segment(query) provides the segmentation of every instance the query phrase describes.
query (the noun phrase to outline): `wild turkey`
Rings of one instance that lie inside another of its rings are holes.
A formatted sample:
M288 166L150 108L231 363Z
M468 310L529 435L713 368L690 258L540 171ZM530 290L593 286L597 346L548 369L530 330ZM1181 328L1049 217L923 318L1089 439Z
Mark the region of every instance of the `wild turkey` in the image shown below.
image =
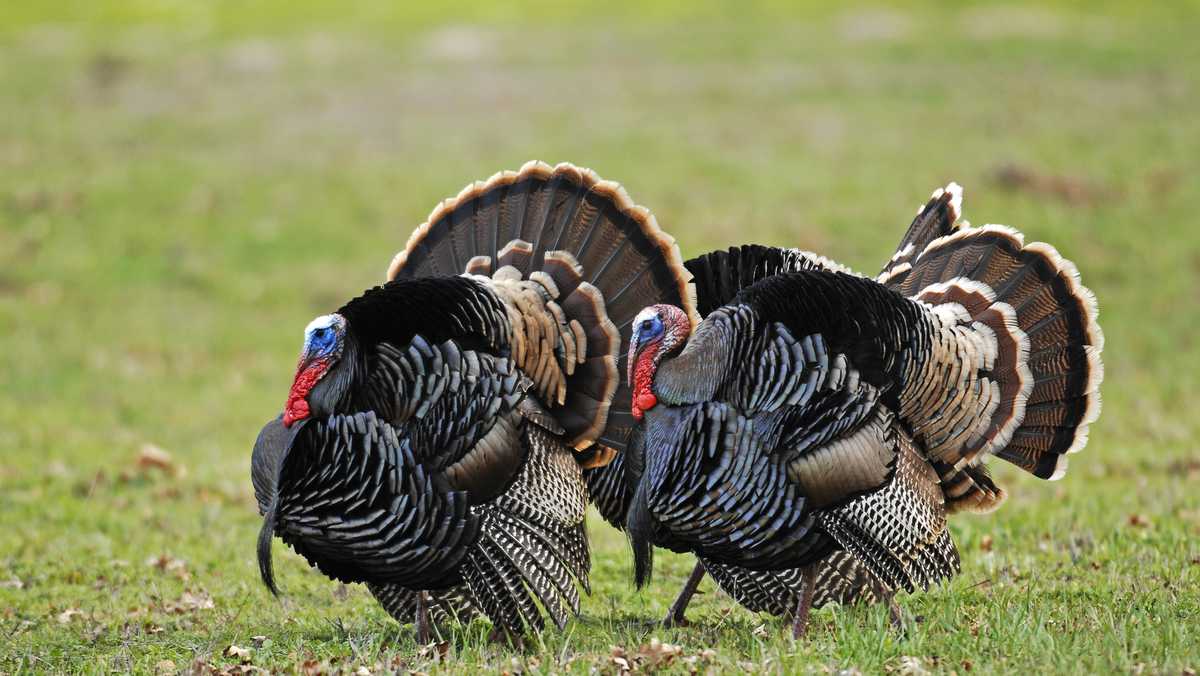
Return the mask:
M705 316L733 299L741 289L772 275L814 269L849 272L848 268L812 252L755 245L743 245L708 253L686 261L684 265L692 273L697 295L696 308L701 317ZM752 570L699 557L692 572L666 615L664 627L686 624L685 610L706 572L710 574L720 589L737 602L753 612L766 612L777 615L791 615L802 590L800 570ZM818 608L828 603L870 602L890 597L887 590L851 555L843 551L834 551L818 564L817 580L812 597L812 607ZM584 470L590 496L601 516L614 527L624 531L633 486L631 482L640 470L626 472L624 464L628 457L640 461L640 454L625 452L617 455L610 463ZM932 211L917 219L904 241L911 239L912 233L933 228Z
M617 365L627 346L633 317L648 301L690 306L692 289L673 240L659 229L648 211L633 204L619 186L573 166L534 163L471 185L438 206L391 263L387 283L310 322L294 381L281 418L266 424L253 451L252 478L264 522L258 549L262 580L274 591L269 545L276 534L327 576L346 582L364 582L397 620L416 616L419 640L427 640L427 611L441 615L486 614L498 628L515 635L544 624L539 606L561 627L580 606L576 581L587 590L590 558L584 525L587 492L580 469L605 462L624 446L633 428L628 390Z
M957 572L958 557L945 522L947 511L994 509L1004 497L982 462L994 453L1045 480L1062 477L1067 454L1080 450L1099 411L1102 339L1093 294L1080 285L1075 267L1046 244L1024 245L1022 235L1006 227L957 225L962 193L954 184L934 194L917 221L939 211L948 219L939 238L915 221L904 244L876 282L844 272L818 269L765 276L707 315L692 334L685 312L669 304L649 307L638 317L629 358L636 417L644 416L641 439L622 460L633 484L626 524L634 549L637 582L641 586L651 573L653 545L694 552L705 562L752 571L801 570L794 633L803 634L820 561L835 551L846 550L886 590L924 588Z

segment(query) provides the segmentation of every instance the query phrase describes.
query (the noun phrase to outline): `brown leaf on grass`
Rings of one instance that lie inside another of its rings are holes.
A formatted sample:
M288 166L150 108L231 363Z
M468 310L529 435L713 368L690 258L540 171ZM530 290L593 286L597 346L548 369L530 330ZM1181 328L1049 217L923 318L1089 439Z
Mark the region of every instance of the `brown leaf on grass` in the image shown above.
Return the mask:
M448 641L442 641L431 643L421 647L418 651L417 656L422 659L436 661L440 661L444 660L448 657L450 645Z
M1149 518L1139 514L1135 513L1129 515L1127 521L1130 526L1141 528L1148 528L1152 526L1152 523Z
M146 559L145 564L171 574L181 580L186 581L190 580L190 574L187 570L187 566L186 561L174 557L166 553Z
M609 661L623 673L632 671L631 666L626 650L620 646L612 645L610 648L610 654Z
M697 654L685 656L681 659L682 663L686 665L691 673L698 673L701 667L713 662L717 658L718 654L715 649L707 648Z
M899 663L898 673L904 676L925 676L931 673L926 667L923 658L912 656L901 656Z
M155 664L155 674L176 674L177 668L174 662L170 660L161 660Z
M57 614L56 617L57 622L61 624L69 624L76 617L81 616L85 613L77 608L68 608Z
M980 549L985 552L988 552L992 551L993 545L994 543L992 535L984 535L980 541Z
M179 599L164 605L164 610L169 613L175 614L179 614L201 610L211 609L215 607L213 600L207 593L202 591L194 593L189 591L184 591Z
M269 640L267 636L258 635L250 637L254 648L262 648L266 643Z
M249 663L252 659L253 651L248 648L238 646L235 644L231 644L224 651L224 656L237 659L244 663Z
M169 474L175 474L175 462L170 458L170 454L165 450L152 443L144 443L138 451L138 469L158 469Z
M684 650L680 646L662 642L657 638L651 638L649 643L640 647L638 651L637 656L644 665L654 667L667 665L682 654Z

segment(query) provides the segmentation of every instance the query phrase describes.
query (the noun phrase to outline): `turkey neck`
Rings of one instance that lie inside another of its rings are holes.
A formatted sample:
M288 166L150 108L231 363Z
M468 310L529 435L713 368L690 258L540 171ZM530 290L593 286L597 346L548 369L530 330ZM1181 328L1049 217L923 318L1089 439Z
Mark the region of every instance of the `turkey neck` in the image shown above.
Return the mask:
M351 413L363 410L377 410L373 402L359 400L371 394L363 385L369 372L366 357L359 343L354 327L348 324L343 340L343 350L336 366L329 371L314 387L310 395L310 403L314 417L322 417L338 413Z

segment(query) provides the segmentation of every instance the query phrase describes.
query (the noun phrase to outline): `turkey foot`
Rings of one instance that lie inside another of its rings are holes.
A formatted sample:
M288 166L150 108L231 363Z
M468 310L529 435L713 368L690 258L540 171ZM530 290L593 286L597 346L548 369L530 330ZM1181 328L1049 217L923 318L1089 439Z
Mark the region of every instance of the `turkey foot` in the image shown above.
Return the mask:
M685 616L686 609L697 589L706 572L701 562L697 561L696 565L676 599L670 608L662 624L663 628L684 627L689 624Z

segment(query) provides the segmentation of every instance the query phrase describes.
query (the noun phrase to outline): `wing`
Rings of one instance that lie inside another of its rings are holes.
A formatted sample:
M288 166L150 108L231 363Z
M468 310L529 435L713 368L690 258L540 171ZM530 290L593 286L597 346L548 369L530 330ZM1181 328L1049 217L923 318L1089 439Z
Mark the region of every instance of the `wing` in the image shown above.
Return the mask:
M379 346L369 366L370 376L362 394L370 402L370 407L394 425L402 425L414 458L431 472L442 474L451 488L467 492L473 504L487 503L509 487L527 457L521 442L522 427L530 417L545 425L553 425L553 419L539 417L535 401L527 398L521 374L510 359L464 348L452 339L433 346L417 335L403 349L387 342Z

